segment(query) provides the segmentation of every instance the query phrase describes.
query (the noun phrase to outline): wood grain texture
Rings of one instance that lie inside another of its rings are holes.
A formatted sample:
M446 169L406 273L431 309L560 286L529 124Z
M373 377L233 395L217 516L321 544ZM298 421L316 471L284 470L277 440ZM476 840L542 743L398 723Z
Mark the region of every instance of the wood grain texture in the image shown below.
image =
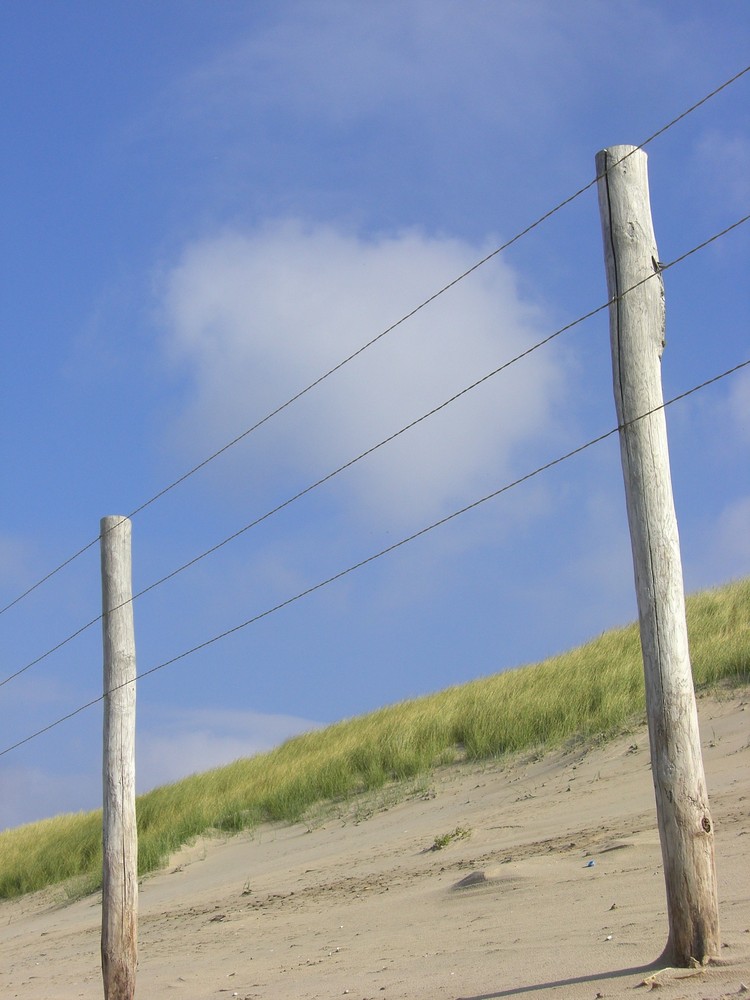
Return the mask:
M101 520L101 564L102 568L104 685L103 792L103 864L101 956L105 1000L134 1000L137 954L137 841L135 793L135 686L136 667L131 578L131 525L129 520L114 515Z
M639 614L654 785L666 885L670 934L666 951L677 966L704 961L719 955L720 944L713 827L706 788L688 646L679 538L672 491L665 413L662 408L661 359L665 344L665 301L650 208L646 154L629 146L617 146L601 151L596 158L599 200L610 303L610 332L614 385Z

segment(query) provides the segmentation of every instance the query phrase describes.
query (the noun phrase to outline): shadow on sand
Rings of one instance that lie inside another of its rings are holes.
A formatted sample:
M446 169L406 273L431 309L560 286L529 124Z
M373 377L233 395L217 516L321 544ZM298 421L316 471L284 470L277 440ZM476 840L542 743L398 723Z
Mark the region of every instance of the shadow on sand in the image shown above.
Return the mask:
M458 997L457 1000L497 1000L501 998L518 996L543 990L592 983L603 980L614 979L628 976L652 973L657 970L664 968L665 964L663 956L648 964L622 969L590 974L576 977L522 986L471 996Z

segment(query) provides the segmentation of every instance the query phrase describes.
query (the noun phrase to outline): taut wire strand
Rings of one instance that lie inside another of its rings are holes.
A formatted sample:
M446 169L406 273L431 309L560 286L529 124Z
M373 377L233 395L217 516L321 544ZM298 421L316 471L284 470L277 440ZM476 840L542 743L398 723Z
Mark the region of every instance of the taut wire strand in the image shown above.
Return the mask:
M546 221L595 185L600 178L597 176L477 262L369 341L272 411L134 509L127 517L132 518L164 496L309 392L468 276ZM749 65L722 83L656 131L618 161L610 165L610 170L629 156L646 146L750 71ZM97 536L0 609L0 616L16 605L95 545L100 540Z
M130 600L112 609L117 610L155 589L236 539L371 454L451 404L471 391L543 346L607 308L611 302L620 300L646 282L651 280L750 220L749 214L667 263L660 263L659 271L648 275L618 295L560 328L464 388L443 402L300 491L188 561L134 594ZM2 687L45 659L103 619L100 614L33 660L0 681Z
M453 512L412 534L239 624L216 635L137 675L135 680L118 685L37 731L0 751L1 757L24 745L104 700L107 696L122 687L151 675L242 630L314 593L445 524L583 452L593 446L611 437L627 427L658 412L675 403L749 366L750 358L720 373L711 377L629 421L616 426L494 491Z

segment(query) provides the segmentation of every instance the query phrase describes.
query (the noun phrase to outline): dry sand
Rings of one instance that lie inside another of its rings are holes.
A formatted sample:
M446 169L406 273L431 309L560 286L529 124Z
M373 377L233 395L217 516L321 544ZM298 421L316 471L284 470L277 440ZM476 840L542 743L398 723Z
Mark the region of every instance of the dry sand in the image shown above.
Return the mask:
M164 871L143 880L140 892L138 997L193 1000L313 998L475 1000L528 996L537 1000L637 996L653 989L660 998L724 998L744 995L750 982L750 707L747 691L699 701L704 756L716 832L723 946L721 965L704 970L661 971L654 964L666 941L665 899L646 732L642 729L604 745L518 759L512 763L446 767L411 789L409 799L389 806L386 792L319 814L304 825L270 826L227 840L205 840L182 851ZM98 949L100 899L91 897L66 905L44 893L0 904L0 996L60 1000L102 997ZM436 839L460 828L471 834L432 850Z

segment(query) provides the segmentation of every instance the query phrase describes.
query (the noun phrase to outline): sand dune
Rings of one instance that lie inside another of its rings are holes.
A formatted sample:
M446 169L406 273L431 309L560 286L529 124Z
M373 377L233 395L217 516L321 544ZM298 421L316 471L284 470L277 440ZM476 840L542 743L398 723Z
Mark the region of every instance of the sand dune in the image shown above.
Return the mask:
M140 895L138 997L195 1000L352 997L356 1000L493 1000L506 997L557 998L631 997L654 990L663 998L722 998L742 996L750 983L750 701L747 691L699 701L705 765L716 831L723 946L721 965L704 970L666 970L656 963L667 936L664 889L645 728L598 747L572 748L535 758L526 754L510 764L455 765L411 786L408 799L389 806L387 792L323 811L296 826L270 826L227 840L204 840L183 850L164 871L143 880ZM0 904L1 997L101 998L98 897L65 905L54 891ZM441 850L433 849L439 837L449 841Z

